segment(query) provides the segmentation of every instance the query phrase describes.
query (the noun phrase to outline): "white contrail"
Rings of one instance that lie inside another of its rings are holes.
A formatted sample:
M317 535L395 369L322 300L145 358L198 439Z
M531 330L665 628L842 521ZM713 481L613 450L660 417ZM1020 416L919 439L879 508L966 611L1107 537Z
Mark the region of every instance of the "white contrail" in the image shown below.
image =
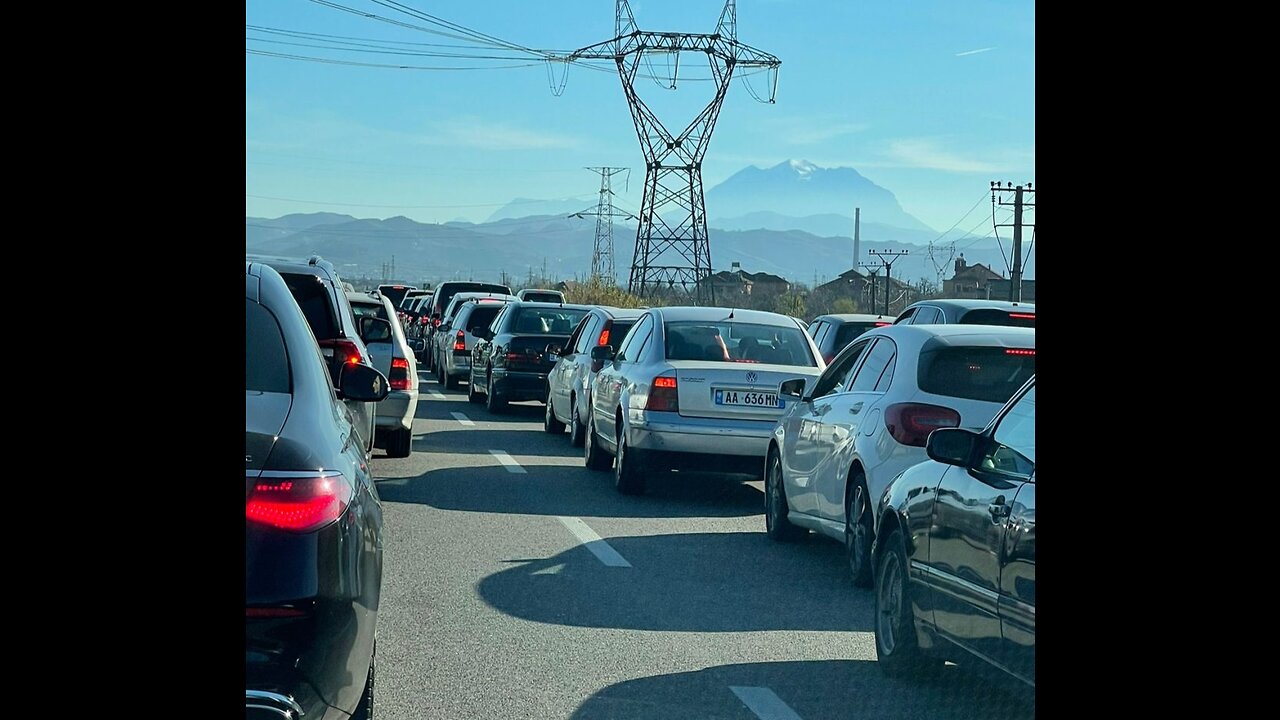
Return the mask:
M970 55L986 52L995 49L995 47L988 47L984 48L978 49L957 53L954 56L959 57Z

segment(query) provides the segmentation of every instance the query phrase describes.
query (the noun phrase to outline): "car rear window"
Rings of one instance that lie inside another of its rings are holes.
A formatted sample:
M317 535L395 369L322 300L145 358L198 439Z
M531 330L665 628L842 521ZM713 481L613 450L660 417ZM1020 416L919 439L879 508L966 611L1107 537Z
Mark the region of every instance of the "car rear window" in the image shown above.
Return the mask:
M526 293L523 298L523 300L534 302L560 302L564 299L559 294L553 293Z
M939 347L921 353L917 373L921 390L931 394L1003 404L1035 374L1035 348L1013 349L998 347Z
M716 322L679 321L665 323L666 358L670 360L701 360L727 362L763 363L810 367L816 367L817 363L809 349L807 332L798 326L778 326L726 321Z
M301 309L317 339L321 340L333 338L337 335L335 318L329 290L320 278L309 274L282 274L291 292Z
M284 340L278 322L270 312L255 301L246 298L246 390L265 392L290 393L290 369Z
M357 319L364 316L374 317L390 321L384 305L380 303L373 304L369 304L361 302L352 302L353 314Z
M876 327L881 324L888 325L887 321L883 323L869 322L851 322L842 324L837 331L834 343L831 350L833 354L837 353L863 333Z
M490 304L478 304L472 310L466 321L466 332L473 335L479 329L488 327L501 309L503 304L494 303Z
M433 312L443 312L455 295L461 292L483 292L501 294L510 294L510 289L507 285L473 282L464 282L454 283L450 282L437 288L433 296Z
M965 313L959 320L959 324L972 324L1023 327L1035 328L1035 311L1014 311L994 309L976 309Z
M510 332L518 334L538 334L569 335L587 313L588 309L568 308L547 308L526 307L517 308L509 324Z

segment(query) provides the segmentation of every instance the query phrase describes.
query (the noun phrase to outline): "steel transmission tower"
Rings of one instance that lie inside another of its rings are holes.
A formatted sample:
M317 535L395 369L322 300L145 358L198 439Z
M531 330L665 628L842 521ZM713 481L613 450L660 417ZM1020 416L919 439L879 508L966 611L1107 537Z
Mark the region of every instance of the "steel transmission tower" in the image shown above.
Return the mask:
M611 284L616 284L613 242L613 221L615 217L635 220L635 216L625 212L620 212L612 205L611 176L629 170L629 168L589 167L585 169L601 174L601 183L599 199L594 212L585 210L569 216L575 219L593 215L597 217L591 271L591 279L597 281L605 279Z
M699 304L715 303L711 283L699 283L711 274L711 258L701 173L702 161L734 71L740 68L761 68L771 72L769 104L773 102L780 59L736 41L736 0L727 0L714 34L651 32L638 29L627 0L617 0L614 39L578 49L566 58L566 63L581 59L607 59L615 61L645 158L646 176L628 290L644 298L678 285ZM674 90L681 52L705 54L717 89L711 101L677 136L668 131L635 90L634 81L645 54L674 55L676 69L670 86Z

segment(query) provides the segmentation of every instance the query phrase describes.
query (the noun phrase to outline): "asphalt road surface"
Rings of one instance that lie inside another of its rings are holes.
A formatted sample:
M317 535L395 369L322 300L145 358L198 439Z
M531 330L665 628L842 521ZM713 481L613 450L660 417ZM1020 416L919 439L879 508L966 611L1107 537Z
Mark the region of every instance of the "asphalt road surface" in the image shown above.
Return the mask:
M775 544L764 535L762 483L736 478L672 473L649 480L646 495L630 498L614 491L612 473L588 471L566 434L554 437L542 432L543 404L516 403L500 416L466 401L465 389L450 392L423 374L411 457L393 460L377 449L373 463L385 509L385 547L375 706L379 720L534 718L597 720L609 718L775 720L1032 718L1034 698L1012 682L949 665L939 678L917 683L890 681L877 668L872 631L874 596L852 585L841 545L815 536L796 544Z

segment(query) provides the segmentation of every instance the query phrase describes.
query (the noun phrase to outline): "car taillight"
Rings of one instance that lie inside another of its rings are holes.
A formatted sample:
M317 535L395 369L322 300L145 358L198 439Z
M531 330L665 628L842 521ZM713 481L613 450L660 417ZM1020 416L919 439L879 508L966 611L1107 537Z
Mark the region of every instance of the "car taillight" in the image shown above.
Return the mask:
M353 498L353 488L339 472L327 472L309 476L289 477L264 477L257 480L246 505L246 517L248 521L292 532L308 532L316 530L340 518Z
M424 325L428 324L429 320L429 318L425 316L421 316L419 319L419 323L420 325Z
M604 346L608 344L610 333L610 329L606 327L606 328L602 330L599 336L597 343L598 346Z
M410 390L410 380L408 371L409 365L406 358L392 358L390 372L388 379L391 390Z
M1028 356L1035 356L1036 352L1034 349L1006 349L1005 353L1009 355Z
M526 361L530 358L525 354L520 352L509 352L505 354L505 359L508 365L515 363L521 363Z
M897 403L887 406L884 416L886 427L892 437L898 442L904 445L919 447L924 447L930 433L937 428L959 427L961 416L956 410L940 406L918 403Z
M441 319L439 318L434 318L432 321L432 326L434 327L438 327L441 323Z
M351 340L336 339L334 340L322 340L317 343L326 357L331 357L335 356L340 359L344 363L359 363L363 362L363 358L358 347Z
M889 326L893 323L888 322L884 322L878 321L874 323L875 327L884 327Z
M1035 314L1021 313L1009 313L1009 318L1020 319L1028 319L1035 320Z
M466 350L464 335L464 331L458 330L455 336L455 341L453 345L453 350L457 352Z
M645 410L672 412L678 412L679 408L678 397L678 385L676 377L664 376L654 377Z

